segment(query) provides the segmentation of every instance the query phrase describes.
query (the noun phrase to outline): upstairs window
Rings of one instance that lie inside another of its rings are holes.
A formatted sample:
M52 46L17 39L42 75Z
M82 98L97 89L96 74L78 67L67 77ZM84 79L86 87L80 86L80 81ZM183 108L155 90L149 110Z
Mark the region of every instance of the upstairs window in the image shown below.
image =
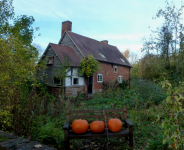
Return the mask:
M79 79L77 78L73 78L73 85L78 85L79 83Z
M101 53L99 53L101 57L105 59L106 57Z
M60 86L61 84L61 79L55 77L53 78L54 80L54 85Z
M124 64L125 62L121 57L120 59Z
M122 83L122 77L123 76L119 75L118 80L119 83Z
M103 75L102 74L98 74L97 77L97 82L103 82Z
M50 65L54 64L54 57L53 56L49 56L45 59L47 60L47 64Z
M117 66L115 66L114 69L115 73L117 73Z

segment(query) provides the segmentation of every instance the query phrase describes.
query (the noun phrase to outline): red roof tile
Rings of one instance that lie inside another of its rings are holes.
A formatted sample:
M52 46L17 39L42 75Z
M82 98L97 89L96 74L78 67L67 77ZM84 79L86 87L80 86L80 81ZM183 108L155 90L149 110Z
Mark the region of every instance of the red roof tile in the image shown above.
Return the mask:
M80 50L85 57L89 57L87 56L92 54L95 59L99 61L102 61L110 63L118 64L120 65L132 67L130 63L128 61L123 55L117 48L117 47L107 44L103 43L98 41L81 35L68 31L67 32L70 37L74 42ZM102 58L102 55L101 57L100 53L104 55L107 58ZM121 60L122 59L126 62L122 62Z
M75 53L71 47L66 47L51 43L50 44L58 56L63 63L66 55L67 57L67 61L70 61L71 62L71 66L79 66L80 62L80 60Z

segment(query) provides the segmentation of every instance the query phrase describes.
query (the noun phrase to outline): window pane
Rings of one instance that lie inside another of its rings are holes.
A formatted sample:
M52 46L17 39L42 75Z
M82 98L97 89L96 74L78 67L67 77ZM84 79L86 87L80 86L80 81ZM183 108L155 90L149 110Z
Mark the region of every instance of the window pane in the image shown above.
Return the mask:
M102 82L103 80L103 76L100 74L97 75L97 80L98 82Z
M74 84L78 84L78 78L74 78L73 83Z
M60 79L56 78L54 78L54 84L60 85L61 83L60 84Z
M119 76L118 79L119 83L122 83L122 76Z

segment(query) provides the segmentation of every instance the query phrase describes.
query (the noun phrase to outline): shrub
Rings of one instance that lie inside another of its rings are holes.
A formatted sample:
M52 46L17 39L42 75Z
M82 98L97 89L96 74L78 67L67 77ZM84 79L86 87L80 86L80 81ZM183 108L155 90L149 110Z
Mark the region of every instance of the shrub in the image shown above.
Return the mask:
M49 122L42 127L41 128L38 134L37 140L43 143L43 144L47 144L58 145L56 146L60 145L64 145L64 132L62 128L62 126L58 127L56 127L56 123L52 121L53 122Z
M148 148L147 146L146 150L156 150L167 149L168 147L168 143L163 144L162 140L163 142L163 135L159 135L157 139L151 140L149 140L148 144Z
M128 86L128 80L123 80L122 83L119 83L120 88L123 90L127 88Z
M140 96L149 104L147 105L151 104L155 104L157 105L161 103L166 97L167 96L161 86L162 85L160 85L148 80L142 80L138 79L131 82L135 82L133 84L133 88L134 88L136 93L140 94Z
M102 86L103 91L102 96L104 98L109 98L114 99L123 97L122 96L122 91L119 87L119 84L117 80L114 81L110 82L112 81L103 82L103 88Z

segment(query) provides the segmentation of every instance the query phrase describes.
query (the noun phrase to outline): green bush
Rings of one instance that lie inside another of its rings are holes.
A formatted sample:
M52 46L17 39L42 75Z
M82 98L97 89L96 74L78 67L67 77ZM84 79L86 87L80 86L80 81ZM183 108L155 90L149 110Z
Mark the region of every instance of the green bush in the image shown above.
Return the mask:
M140 94L140 96L149 104L147 105L152 104L153 104L157 105L161 103L166 97L167 96L164 92L164 91L161 86L162 85L160 85L148 80L142 80L139 79L131 81L133 82L133 88L134 88L136 93Z
M127 88L129 84L128 85L128 80L123 80L122 83L119 83L120 88L123 90Z
M158 150L167 149L168 147L168 143L163 144L163 142L162 142L164 138L163 139L163 135L160 134L158 137L153 140L151 139L150 141L149 139L148 146L146 149L147 150Z

